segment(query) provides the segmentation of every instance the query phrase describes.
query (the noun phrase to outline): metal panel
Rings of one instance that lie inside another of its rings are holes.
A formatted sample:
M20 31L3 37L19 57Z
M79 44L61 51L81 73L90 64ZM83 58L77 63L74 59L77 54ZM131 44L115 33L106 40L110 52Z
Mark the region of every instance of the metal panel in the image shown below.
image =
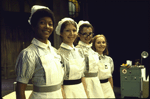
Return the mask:
M121 83L121 98L128 97L136 97L141 98L142 94L141 96L142 91L141 82L142 82L141 73L141 68L135 67L129 68L125 67L121 67L120 70L120 75L121 79L120 77Z

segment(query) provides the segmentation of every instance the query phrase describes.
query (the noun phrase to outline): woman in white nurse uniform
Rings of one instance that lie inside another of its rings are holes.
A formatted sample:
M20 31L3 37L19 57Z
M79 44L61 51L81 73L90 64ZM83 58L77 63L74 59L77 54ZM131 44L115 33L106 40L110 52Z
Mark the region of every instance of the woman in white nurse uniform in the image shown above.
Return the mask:
M61 62L61 58L60 56L56 54L56 49L52 47L50 42L48 39L50 35L51 35L53 31L54 21L54 17L53 13L49 8L44 6L34 5L31 10L31 15L29 19L29 22L33 29L34 33L34 37L31 43L28 47L21 51L21 52L18 57L16 64L16 72L17 76L16 81L17 81L16 90L16 95L17 99L25 99L25 90L29 80L32 80L33 86L33 91L31 94L30 99L42 99L59 98L63 98L62 96L61 87L63 79L63 68Z
M82 79L85 66L85 63L84 58L78 49L74 47L73 43L77 36L78 28L77 24L73 19L69 18L63 18L58 24L56 28L56 34L61 36L61 37L63 41L61 44L59 50L58 48L58 52L62 57L65 69L64 79L63 86L66 99L67 98L87 98L86 91L85 93L84 87L82 83Z
M113 89L113 81L112 74L114 70L114 66L113 61L111 57L107 56L108 54L107 41L104 35L96 35L94 38L92 48L94 50L99 54L99 69L98 76L100 80L101 85L104 93L105 98L115 98L115 95Z
M78 33L80 41L79 41L77 46L76 47L76 48L80 48L82 50L86 60L86 69L84 75L85 73L85 81L86 87L88 98L104 98L104 96L101 85L99 82L98 73L98 63L99 59L98 58L98 54L94 51L92 50L91 46L92 44L90 43L92 39L93 35L93 26L87 21L79 21L78 25L79 27L79 31Z

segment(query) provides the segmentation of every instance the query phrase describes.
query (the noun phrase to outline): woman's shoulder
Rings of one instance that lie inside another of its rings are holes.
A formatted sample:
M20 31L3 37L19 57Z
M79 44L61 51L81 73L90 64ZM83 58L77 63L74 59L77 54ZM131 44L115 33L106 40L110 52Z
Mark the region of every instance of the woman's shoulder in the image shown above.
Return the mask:
M74 47L78 50L80 50L84 51L86 48L84 46L78 45Z
M70 50L68 50L64 48L60 47L57 51L57 55L58 54L62 56L66 56L66 57L70 54Z
M37 47L33 44L31 44L26 48L22 50L25 52L35 52L36 48Z
M55 47L51 46L55 53L56 52L57 54L58 51Z
M109 55L104 55L106 59L111 60L109 61L113 61L112 57L108 56Z
M90 51L95 54L99 54L91 48L90 47Z
M19 56L26 57L34 57L36 53L36 51L35 53L36 49L34 45L32 44L29 45L29 46L21 51Z
M64 51L65 51L67 50L61 47L59 47L57 51L59 54L63 52Z
M86 46L79 45L79 44L75 46L75 48L82 49L86 48L84 47Z

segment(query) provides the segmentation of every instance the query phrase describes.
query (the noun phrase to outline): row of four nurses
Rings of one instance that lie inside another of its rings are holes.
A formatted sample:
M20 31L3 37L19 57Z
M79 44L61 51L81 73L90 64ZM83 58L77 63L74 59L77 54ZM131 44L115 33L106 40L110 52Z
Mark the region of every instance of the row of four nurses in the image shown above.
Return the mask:
M25 98L25 94L24 92L28 82L32 79L33 87L33 91L30 97L31 99L38 98L61 98L62 96L60 88L63 75L63 72L60 67L60 63L58 61L60 60L59 56L56 55L55 50L51 45L48 39L53 30L54 21L54 17L52 13L49 8L42 6L33 6L31 10L31 17L29 18L29 22L33 28L33 29L35 33L35 37L32 41L32 44L25 49L21 51L21 52L18 57L16 64L16 69L17 79L16 77L17 84L16 91L16 95L18 99L23 99ZM72 30L77 34L78 28L77 24L71 19L69 22L65 21L61 21L58 24L59 29L57 27L56 31L60 29L59 33L63 39L63 42L60 47L59 52L62 57L65 68L64 93L65 91L66 98L71 97L75 98L79 98L90 97L89 95L86 96L83 86L81 82L81 78L83 78L84 66L84 61L83 56L85 59L86 55L81 50L77 50L77 49L73 47L73 42L76 35L72 36L70 36L70 32L71 31L66 28L74 28L70 30L73 31ZM96 89L93 84L87 83L85 84L87 84L85 88L86 90L87 88L86 93L89 94L93 92L93 90L96 90ZM102 93L99 91L94 91L95 92L97 92L102 98ZM69 25L70 23L74 24L73 27ZM88 88L88 84L93 86ZM88 70L87 68L90 68L90 66L85 66L87 67L86 70ZM88 77L88 73L84 75L86 76L87 75ZM90 88L89 93L87 90ZM61 24L63 23L68 23L66 24ZM93 89L92 91L91 89L92 87Z

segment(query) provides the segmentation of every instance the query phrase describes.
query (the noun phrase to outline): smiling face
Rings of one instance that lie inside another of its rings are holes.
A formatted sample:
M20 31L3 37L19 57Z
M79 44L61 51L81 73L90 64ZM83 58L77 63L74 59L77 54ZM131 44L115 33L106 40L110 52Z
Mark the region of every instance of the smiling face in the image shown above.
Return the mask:
M103 53L106 48L106 41L104 37L102 36L101 36L97 38L95 42L96 53L97 52L101 54L103 54Z
M93 31L91 27L83 27L83 28L80 34L79 35L81 41L87 44L90 44L88 43L92 40L93 34L92 33Z
M63 42L71 46L73 45L73 43L77 36L77 30L75 26L71 24L68 24L63 30L62 34L61 32L61 37L63 38Z
M46 42L51 34L52 34L53 30L53 22L51 18L49 17L44 17L40 18L35 28L34 26L33 29L35 32L35 37L39 40L45 43L45 40Z

